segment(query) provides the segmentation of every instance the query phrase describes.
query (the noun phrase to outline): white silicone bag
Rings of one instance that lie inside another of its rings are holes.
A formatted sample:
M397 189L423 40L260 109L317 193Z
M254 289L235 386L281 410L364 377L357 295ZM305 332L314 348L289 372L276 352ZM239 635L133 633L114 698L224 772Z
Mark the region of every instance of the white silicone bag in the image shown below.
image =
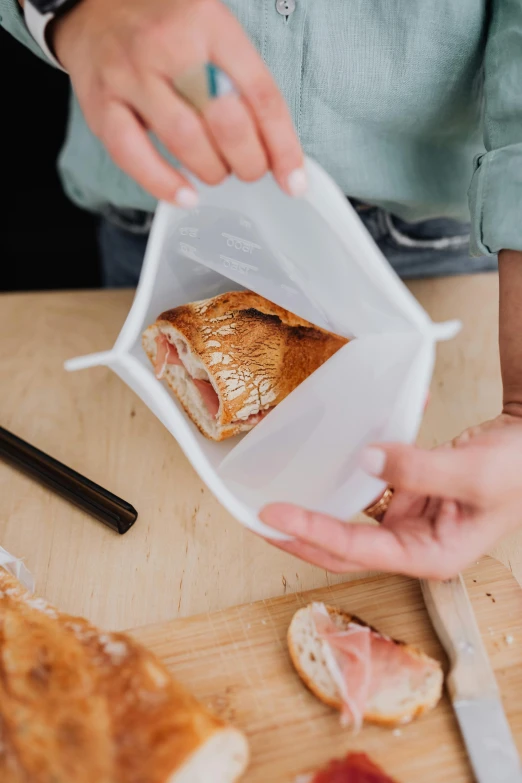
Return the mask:
M373 501L382 489L383 483L364 474L358 466L358 454L367 443L378 441L411 442L416 437L433 369L436 340L451 338L459 330L456 323L435 325L390 268L357 215L329 176L314 161L306 160L309 186L305 199L292 199L281 192L270 174L256 184L244 184L233 178L213 189L197 184L201 206L189 212L161 203L157 209L134 302L113 349L107 352L74 359L65 364L71 370L106 364L134 390L174 436L205 483L239 522L264 535L275 535L258 521L258 512L267 502L290 502L347 519ZM164 384L156 379L141 345L141 332L165 310L238 288L248 288L321 327L353 339L284 400L250 433L217 444L201 436Z

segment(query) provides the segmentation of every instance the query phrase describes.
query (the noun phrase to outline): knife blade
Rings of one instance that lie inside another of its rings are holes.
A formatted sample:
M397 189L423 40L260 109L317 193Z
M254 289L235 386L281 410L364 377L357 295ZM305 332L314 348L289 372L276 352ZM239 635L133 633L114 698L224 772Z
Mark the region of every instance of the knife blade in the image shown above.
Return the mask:
M450 672L446 681L447 688L477 783L522 783L522 770L518 753L504 711L496 680L473 611L463 578L459 576L443 582L421 581L423 597L434 628L448 656L450 663Z

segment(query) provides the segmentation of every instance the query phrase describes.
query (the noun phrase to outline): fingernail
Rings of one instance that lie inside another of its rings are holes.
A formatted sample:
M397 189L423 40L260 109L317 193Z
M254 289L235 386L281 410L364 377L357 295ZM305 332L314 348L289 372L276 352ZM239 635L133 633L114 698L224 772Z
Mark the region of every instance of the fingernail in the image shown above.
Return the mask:
M178 190L175 197L175 201L176 205L183 209L191 209L197 206L199 202L199 198L197 193L193 190L189 188L183 187Z
M386 462L386 453L381 449L373 447L365 448L361 454L360 463L361 468L367 473L373 476L380 477L384 470Z
M289 191L293 197L303 196L307 189L307 177L304 169L300 168L293 171L289 176L287 182Z

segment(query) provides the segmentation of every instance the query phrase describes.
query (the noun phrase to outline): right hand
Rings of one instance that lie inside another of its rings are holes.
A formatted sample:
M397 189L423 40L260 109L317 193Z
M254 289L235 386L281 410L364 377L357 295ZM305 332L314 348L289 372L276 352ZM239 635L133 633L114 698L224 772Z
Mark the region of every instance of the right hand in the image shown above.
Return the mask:
M346 523L328 516L287 504L273 504L262 511L260 517L265 524L292 537L292 541L270 541L276 546L322 568L339 573L379 570L401 573L420 578L449 579L490 550L502 537L520 528L522 501L522 417L504 414L493 421L467 431L450 444L428 451L404 444L381 444L365 451L363 466L370 475L382 477L397 490L380 526Z
M303 156L287 107L271 75L236 19L219 0L83 0L54 24L52 43L57 57L68 72L87 123L94 134L102 141L115 163L155 197L188 208L196 205L197 197L192 185L155 149L147 133L152 131L173 156L190 172L207 184L218 184L231 172L243 181L255 181L271 170L282 189L292 195L300 195L305 187ZM200 115L176 93L172 81L191 69L210 61L223 70L233 82L240 96L227 95L210 101Z

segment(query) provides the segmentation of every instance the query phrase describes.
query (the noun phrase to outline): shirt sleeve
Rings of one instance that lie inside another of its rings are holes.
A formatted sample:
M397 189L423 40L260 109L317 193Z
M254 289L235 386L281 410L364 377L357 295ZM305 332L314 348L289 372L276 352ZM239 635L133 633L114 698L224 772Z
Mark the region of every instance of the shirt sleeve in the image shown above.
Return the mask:
M484 138L486 152L476 158L469 194L472 220L472 254L477 255L498 252L503 249L522 251L522 0L492 0L490 21L484 61Z
M16 0L0 0L0 26L2 27L36 55L49 64L52 64L40 47L32 37L25 23L22 9Z

